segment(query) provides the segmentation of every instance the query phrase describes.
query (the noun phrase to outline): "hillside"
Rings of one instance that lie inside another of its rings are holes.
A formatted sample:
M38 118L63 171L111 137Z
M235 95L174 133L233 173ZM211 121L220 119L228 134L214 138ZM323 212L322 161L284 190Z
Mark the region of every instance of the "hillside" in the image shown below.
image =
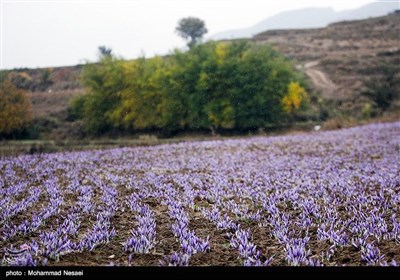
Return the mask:
M297 66L305 71L310 79L311 85L324 99L332 102L337 110L351 112L360 112L366 98L359 96L365 81L381 75L381 65L400 66L400 14L392 14L386 16L356 21L345 21L332 24L325 28L286 30L274 30L263 32L250 39L257 44L271 44L286 56L294 60ZM80 66L34 69L16 69L8 71L16 84L29 91L33 107L34 116L40 132L45 128L50 137L63 137L71 134L70 127L73 123L67 122L67 110L70 98L75 95L85 93L79 79L82 68L81 64Z
M82 65L75 65L77 66L72 66L48 68L40 68L36 69L20 68L6 71L9 75L14 84L18 87L28 91L32 101L34 118L39 118L51 115L56 115L64 112L67 108L70 97L84 92L80 80L80 74L82 69Z
M356 21L345 21L332 24L325 28L293 30L279 30L267 31L254 36L251 40L257 43L270 43L290 58L295 60L310 78L314 87L322 92L324 99L347 100L358 97L364 81L380 74L380 68L381 64L396 66L400 65L400 13L386 16Z
M258 23L250 27L241 29L236 29L220 32L216 34L212 34L209 38L215 40L226 39L249 38L259 33L267 30L286 29L322 28L327 26L328 24L345 20L359 20L374 17L384 16L393 11L400 8L399 3L394 1L377 1L357 8L348 10L336 11L331 8L314 8L314 7L285 11L269 17Z

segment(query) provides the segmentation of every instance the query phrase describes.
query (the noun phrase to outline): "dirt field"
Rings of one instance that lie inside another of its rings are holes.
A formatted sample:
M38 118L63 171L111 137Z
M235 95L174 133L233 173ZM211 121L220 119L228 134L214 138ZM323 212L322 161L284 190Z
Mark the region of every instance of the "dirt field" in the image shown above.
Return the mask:
M258 137L242 139L194 142L154 146L93 151L30 155L4 158L0 162L0 257L3 265L73 265L96 266L113 265L124 266L163 265L218 266L267 265L271 266L322 265L327 266L398 265L400 261L400 138L400 123L374 124L342 130L272 137Z

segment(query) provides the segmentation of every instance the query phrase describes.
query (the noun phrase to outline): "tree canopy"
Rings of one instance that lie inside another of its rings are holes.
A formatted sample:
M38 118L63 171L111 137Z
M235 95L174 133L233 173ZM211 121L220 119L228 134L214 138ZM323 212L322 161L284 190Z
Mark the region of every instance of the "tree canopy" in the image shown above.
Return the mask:
M188 44L189 48L192 48L208 31L203 20L193 17L186 17L188 18L183 18L178 22L178 26L176 27L176 31L178 35L187 40L188 40Z
M275 50L265 45L253 45L243 40L230 43L212 42L193 46L190 50L185 52L177 50L167 57L142 58L131 61L124 61L111 56L103 57L99 63L85 65L82 80L87 89L87 94L76 98L71 105L71 111L77 117L83 119L87 131L91 133L100 133L113 129L124 131L157 130L169 132L180 130L199 130L234 129L243 130L260 128L280 123L304 107L301 105L308 101L307 94L303 87L303 80L292 64Z
M98 49L100 57L107 56L111 56L112 52L112 49L105 46L99 46Z
M12 82L7 78L2 77L0 80L0 136L9 136L22 130L29 124L32 118L31 104L29 98L23 90L16 88Z

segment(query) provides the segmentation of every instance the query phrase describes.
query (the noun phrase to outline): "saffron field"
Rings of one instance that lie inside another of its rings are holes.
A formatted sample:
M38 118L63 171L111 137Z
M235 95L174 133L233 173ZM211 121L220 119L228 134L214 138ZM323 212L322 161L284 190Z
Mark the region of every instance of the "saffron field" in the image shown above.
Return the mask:
M208 141L94 151L25 155L0 159L0 262L2 266L84 265L105 266L178 265L201 266L217 265L236 266L287 266L398 265L400 261L400 122L369 125L340 130L281 136Z

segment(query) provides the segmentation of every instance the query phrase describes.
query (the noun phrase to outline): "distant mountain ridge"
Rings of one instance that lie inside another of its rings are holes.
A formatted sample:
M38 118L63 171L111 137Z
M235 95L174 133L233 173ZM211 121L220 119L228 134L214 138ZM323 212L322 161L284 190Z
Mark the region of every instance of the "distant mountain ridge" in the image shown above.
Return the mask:
M400 5L398 1L380 1L365 5L359 8L337 12L330 8L307 8L283 12L268 18L249 28L229 30L211 35L209 39L217 40L226 39L249 38L257 34L268 30L291 29L318 28L325 27L329 24L337 21L366 19L370 17L377 17L386 15L395 10L400 9Z

